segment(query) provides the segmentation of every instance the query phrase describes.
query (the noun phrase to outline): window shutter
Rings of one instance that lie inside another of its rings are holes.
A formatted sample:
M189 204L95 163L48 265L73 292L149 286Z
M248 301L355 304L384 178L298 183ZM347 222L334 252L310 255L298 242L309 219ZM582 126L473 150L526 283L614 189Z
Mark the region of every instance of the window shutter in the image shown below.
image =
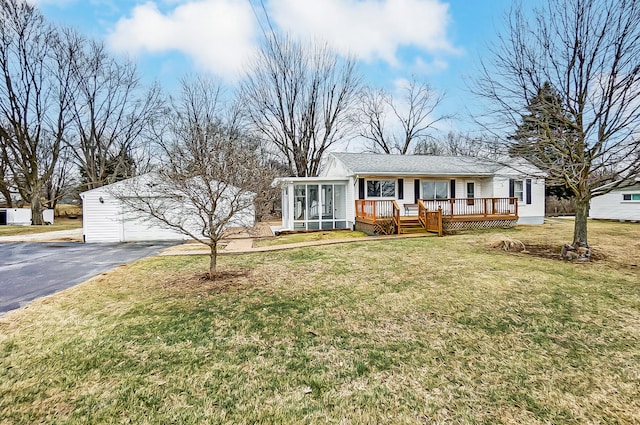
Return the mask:
M363 200L365 199L365 179L363 178L359 178L358 185L359 183L358 199Z
M525 192L526 200L526 204L531 204L532 202L532 180L530 179L526 179L526 194Z
M514 179L509 179L509 198L513 198L515 195L515 183ZM510 204L513 204L515 200L511 199L509 201Z
M419 179L415 179L414 182L414 203L416 203L417 205L419 198L420 200L420 181Z
M398 179L397 183L398 187L398 199L401 200L404 198L404 184L403 179Z
M451 180L450 181L450 198L455 198L456 196L455 185L456 181L453 179Z

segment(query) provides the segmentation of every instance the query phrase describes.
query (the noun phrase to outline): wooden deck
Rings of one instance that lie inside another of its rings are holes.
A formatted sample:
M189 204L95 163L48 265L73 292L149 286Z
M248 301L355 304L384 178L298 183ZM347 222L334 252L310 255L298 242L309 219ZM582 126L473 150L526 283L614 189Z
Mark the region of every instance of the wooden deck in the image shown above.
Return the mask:
M404 214L400 214L400 207L397 201L387 200L356 200L356 227L359 223L374 232L379 234L406 233L419 231L436 233L441 236L445 233L465 229L513 227L518 219L518 198L452 198L450 199L429 199L419 200L417 205L412 204L404 207Z

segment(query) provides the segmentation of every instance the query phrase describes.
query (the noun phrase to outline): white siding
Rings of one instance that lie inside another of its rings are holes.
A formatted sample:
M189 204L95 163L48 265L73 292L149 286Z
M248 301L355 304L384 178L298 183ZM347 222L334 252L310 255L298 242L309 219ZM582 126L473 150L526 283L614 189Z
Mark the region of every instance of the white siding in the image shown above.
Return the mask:
M353 178L349 178L346 189L346 218L348 222L347 224L351 229L355 224L355 203L357 187L357 181Z
M7 225L22 225L27 226L31 225L31 208L11 208L6 210L7 212Z
M109 195L102 189L95 189L95 190L84 192L81 196L83 200L83 231L85 242L121 242L123 239L122 229L121 208L119 202Z
M632 187L615 190L607 194L595 197L591 200L590 211L590 217L596 219L628 220L629 221L640 221L640 201L623 201L623 194L636 194L640 193L640 184Z
M532 185L531 194L531 204L526 204L526 202L518 202L518 213L519 217L518 224L543 224L545 215L545 186L544 179L531 178ZM493 180L493 197L509 197L509 179L514 178L520 180L526 180L522 177L510 176L496 176Z
M320 169L319 177L324 177L343 178L351 173L350 172L341 161L337 161L333 156L329 155L327 159L327 163Z
M169 228L165 225L151 217L145 218L139 213L127 212L125 205L109 193L109 186L82 193L83 205L83 230L85 242L97 242L101 243L116 242L149 241L180 241L189 239L189 237L175 230ZM201 231L193 212L189 212L189 206L176 203L175 210L176 216L189 219L188 227L194 235L199 236ZM241 226L251 226L254 222L254 208L249 208L236 216L230 222L228 227Z
M10 225L31 226L31 208L0 208L0 210L5 212L6 216L6 225ZM42 211L43 220L45 224L54 224L54 211L51 209L47 209Z

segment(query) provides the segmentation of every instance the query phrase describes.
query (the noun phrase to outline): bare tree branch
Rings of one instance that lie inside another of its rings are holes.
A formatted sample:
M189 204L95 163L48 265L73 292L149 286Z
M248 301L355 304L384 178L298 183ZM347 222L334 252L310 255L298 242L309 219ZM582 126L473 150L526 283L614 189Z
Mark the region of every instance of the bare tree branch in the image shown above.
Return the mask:
M228 228L251 225L254 219L254 200L256 195L270 186L273 176L260 157L259 145L236 127L234 118L229 119L226 115L227 110L221 100L221 87L208 79L201 77L183 81L181 96L171 102L171 106L166 112L167 130L159 141L164 155L162 169L151 178L139 178L129 181L120 192L114 193L131 211L150 218L195 240L210 247L210 278L215 278L217 261L218 244Z
M355 60L350 57L341 59L324 44L305 45L289 38L270 35L249 70L241 86L241 97L247 119L257 137L271 145L286 162L291 174L298 176L317 176L323 154L336 143L352 136L354 107L360 85L360 78L356 70Z
M524 156L545 172L549 181L565 184L576 196L576 221L573 243L587 245L587 217L591 198L614 188L640 173L640 140L638 136L640 113L640 3L630 0L547 0L544 5L527 14L520 5L515 7L507 17L507 30L493 48L491 58L484 63L481 77L476 80L475 92L491 101L482 122L493 130L511 135L531 113L527 108L547 84L559 95L562 113L551 120L538 119L534 124L540 128L535 142L530 144L531 152ZM615 183L603 188L612 172L619 178ZM566 131L559 133L555 127L559 119ZM506 144L516 143L513 139L504 138ZM547 105L550 114L554 105Z
M443 96L436 93L428 84L412 78L402 90L402 96L398 99L394 100L392 96L383 90L365 89L361 98L359 135L370 142L369 150L373 152L404 154L413 153L417 144L425 145L428 139L433 137L430 133L432 132L436 123L450 117L445 115L434 116L434 112L443 100Z
M74 89L71 79L71 64L76 51L77 35L72 32L61 33L54 30L33 6L19 0L1 0L0 5L0 78L0 137L6 157L10 158L8 166L23 199L31 204L32 214L32 224L42 224L42 202L43 188L54 172L69 119L69 107Z

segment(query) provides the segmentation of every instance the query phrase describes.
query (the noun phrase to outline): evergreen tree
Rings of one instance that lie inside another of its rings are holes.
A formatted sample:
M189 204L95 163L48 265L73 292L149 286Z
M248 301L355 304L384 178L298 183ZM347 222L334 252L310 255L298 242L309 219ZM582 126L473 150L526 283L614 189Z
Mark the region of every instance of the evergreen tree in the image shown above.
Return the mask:
M529 113L522 116L522 120L515 133L510 139L512 143L509 147L509 154L513 157L522 157L538 168L549 171L561 170L565 162L567 153L571 148L576 137L575 126L565 108L560 94L547 81L537 90L537 94L532 98L526 108ZM555 173L548 176L546 192L547 196L555 196L568 199L574 195L564 183L562 173ZM554 164L558 166L549 168L549 164Z

